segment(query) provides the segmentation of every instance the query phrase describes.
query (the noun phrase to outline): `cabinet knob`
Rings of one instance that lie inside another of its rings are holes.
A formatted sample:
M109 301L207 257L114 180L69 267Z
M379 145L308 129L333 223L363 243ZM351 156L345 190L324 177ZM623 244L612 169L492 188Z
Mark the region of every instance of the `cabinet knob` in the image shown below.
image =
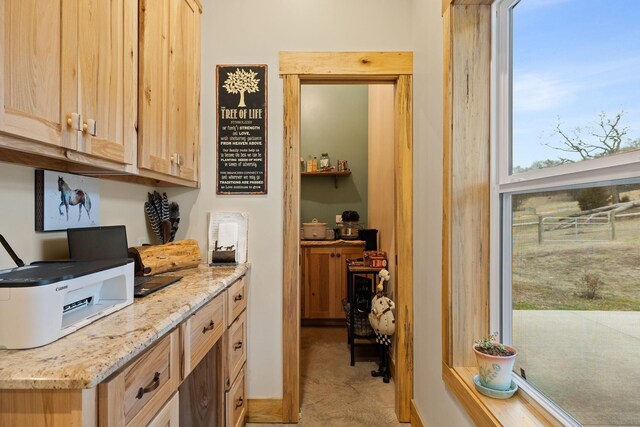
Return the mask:
M213 330L215 326L215 323L211 320L208 326L203 327L202 333L204 334L209 331Z
M243 398L244 397L240 397L240 399L239 397L235 404L235 407L238 408L242 407L243 403L244 403Z
M180 166L182 166L184 163L184 157L177 153L174 153L170 158L171 162Z
M96 121L92 119L87 119L89 120L84 121L82 127L82 131L89 134L96 137L97 131Z
M137 399L141 399L144 395L144 394L149 393L155 390L159 387L160 383L160 374L159 372L155 372L153 380L146 386L144 387L140 387L136 396Z
M335 255L339 258L341 257L341 254L339 254Z
M76 131L80 130L81 115L77 113L71 113L67 115L67 126L73 130L77 130Z
M334 258L335 256L334 252L333 254L332 252L330 255L331 258Z

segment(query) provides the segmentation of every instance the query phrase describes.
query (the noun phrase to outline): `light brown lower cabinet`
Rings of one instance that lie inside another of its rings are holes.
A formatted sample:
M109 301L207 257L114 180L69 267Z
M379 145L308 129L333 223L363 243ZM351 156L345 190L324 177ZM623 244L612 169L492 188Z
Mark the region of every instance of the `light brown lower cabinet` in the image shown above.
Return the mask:
M228 328L224 338L225 366L224 372L225 384L225 403L226 427L236 427L244 425L247 411L247 399L245 393L246 386L245 381L245 372L247 353L246 340L247 336L246 327L247 323L246 308L246 281L242 278L228 289Z
M99 404L99 426L147 426L177 389L180 382L179 357L179 331L175 329L171 333L164 337L123 369L98 386Z
M341 300L347 297L346 259L362 258L364 249L364 243L355 245L351 244L347 246L337 243L333 245L303 246L302 251L301 285L302 289L301 295L302 319L345 319Z
M222 353L222 344L221 339L199 362L181 384L179 388L180 399L179 406L179 414L180 426L224 426L224 383Z
M245 394L244 368L243 368L234 382L230 390L226 394L226 427L236 427L243 426L245 422L247 408L247 404Z
M175 329L98 387L99 426L117 427L148 426L219 426L236 427L244 425L246 413L245 379L246 349L246 279L243 277L230 286L227 290L200 308Z

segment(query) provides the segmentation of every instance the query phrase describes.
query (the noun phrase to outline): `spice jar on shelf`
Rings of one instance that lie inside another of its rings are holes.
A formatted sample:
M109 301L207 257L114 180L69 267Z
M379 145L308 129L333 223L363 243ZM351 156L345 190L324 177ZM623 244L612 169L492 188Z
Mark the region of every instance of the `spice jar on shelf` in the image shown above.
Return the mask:
M325 170L329 169L330 165L330 160L328 154L329 153L323 153L321 154L320 163L320 168L321 170Z

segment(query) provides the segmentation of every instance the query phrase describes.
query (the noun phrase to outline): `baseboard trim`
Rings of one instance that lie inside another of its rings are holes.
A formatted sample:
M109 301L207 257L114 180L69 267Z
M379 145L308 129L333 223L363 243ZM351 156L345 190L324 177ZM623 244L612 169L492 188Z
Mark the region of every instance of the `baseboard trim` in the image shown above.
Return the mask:
M426 427L426 425L422 419L416 407L413 399L412 398L410 405L410 423L412 427Z
M255 423L282 423L283 419L283 399L248 399L247 416L246 422Z

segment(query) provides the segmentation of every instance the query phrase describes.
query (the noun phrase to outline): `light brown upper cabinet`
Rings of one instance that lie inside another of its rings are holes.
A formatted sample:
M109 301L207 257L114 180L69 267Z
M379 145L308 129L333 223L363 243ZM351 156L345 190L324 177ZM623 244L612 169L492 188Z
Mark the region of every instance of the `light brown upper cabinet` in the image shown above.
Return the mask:
M138 164L142 174L158 173L197 183L199 176L200 57L200 3L194 0L141 0L139 14L140 57L139 92Z
M133 0L80 0L75 2L56 0L0 0L0 66L3 76L0 80L0 97L2 101L0 112L0 131L70 150L67 157L73 158L75 151L122 164L133 164L134 158L136 109L137 33L137 2Z

